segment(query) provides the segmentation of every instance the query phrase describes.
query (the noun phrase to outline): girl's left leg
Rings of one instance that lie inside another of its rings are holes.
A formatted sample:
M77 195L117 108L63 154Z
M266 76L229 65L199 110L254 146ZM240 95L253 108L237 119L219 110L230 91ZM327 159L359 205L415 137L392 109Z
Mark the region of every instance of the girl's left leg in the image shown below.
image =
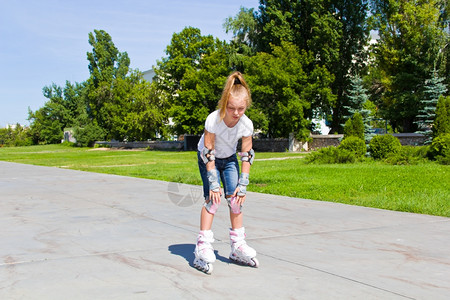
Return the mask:
M238 214L234 214L230 208L230 215L231 227L234 231L234 229L238 229L243 227L243 214L242 212Z
M230 259L240 263L256 267L260 266L256 257L256 251L248 245L245 240L245 229L243 226L243 214L241 208L237 209L238 213L234 213L231 207L230 199L234 192L238 184L239 176L239 166L236 156L235 158L230 160L223 172L222 181L224 185L225 193L230 209L230 220L231 224L230 237L230 247L231 245Z

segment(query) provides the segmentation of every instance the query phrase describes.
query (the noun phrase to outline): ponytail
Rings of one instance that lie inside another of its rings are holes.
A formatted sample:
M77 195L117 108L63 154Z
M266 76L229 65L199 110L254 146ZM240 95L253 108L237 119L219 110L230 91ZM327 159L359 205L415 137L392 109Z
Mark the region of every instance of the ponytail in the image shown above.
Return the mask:
M239 71L234 72L228 77L220 100L219 99L218 107L220 110L220 117L221 121L225 117L226 109L230 95L237 96L244 95L247 106L247 109L251 104L251 93L249 88L243 76Z

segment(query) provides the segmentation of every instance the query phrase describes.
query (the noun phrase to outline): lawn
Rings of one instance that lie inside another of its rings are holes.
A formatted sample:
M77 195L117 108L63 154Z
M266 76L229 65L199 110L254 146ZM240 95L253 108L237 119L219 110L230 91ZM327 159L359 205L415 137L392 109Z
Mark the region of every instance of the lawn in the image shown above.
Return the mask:
M385 209L450 217L450 167L430 162L416 165L393 166L378 162L370 162L351 164L310 165L305 163L304 153L257 153L251 172L248 190L258 192L325 201L336 202ZM158 151L104 150L68 147L59 145L11 148L0 148L0 160L22 163L128 176L200 185L201 181L197 167L196 152L168 152Z

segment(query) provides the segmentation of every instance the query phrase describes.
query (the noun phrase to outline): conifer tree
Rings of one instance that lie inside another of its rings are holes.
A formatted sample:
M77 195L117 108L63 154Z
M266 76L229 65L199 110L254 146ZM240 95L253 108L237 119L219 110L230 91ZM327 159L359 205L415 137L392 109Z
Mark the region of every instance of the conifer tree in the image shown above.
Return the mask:
M359 76L354 76L351 80L350 88L347 96L349 105L343 107L345 111L345 119L349 119L357 113L361 115L364 125L364 134L365 138L370 140L372 136L372 130L370 123L370 119L371 111L368 109L366 109L366 103L369 101L368 90L364 87L362 78Z
M417 124L418 128L417 133L421 133L428 137L427 138L426 142L430 142L432 133L431 125L433 124L436 114L436 106L438 102L439 97L446 93L447 89L443 81L445 80L437 75L437 71L433 71L431 78L425 81L424 92L424 96L420 101L420 105L419 114L417 115L415 123Z

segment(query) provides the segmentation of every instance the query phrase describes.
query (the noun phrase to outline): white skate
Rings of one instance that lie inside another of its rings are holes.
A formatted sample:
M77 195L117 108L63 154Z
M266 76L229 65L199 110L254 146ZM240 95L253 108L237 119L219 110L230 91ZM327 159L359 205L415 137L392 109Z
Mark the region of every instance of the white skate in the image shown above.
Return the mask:
M216 259L213 248L211 244L214 242L213 233L211 230L200 231L200 232L197 238L197 242L194 253L195 254L194 265L196 268L206 273L207 274L211 274L213 270L213 266L212 264Z
M245 228L244 227L234 230L230 230L230 236L231 252L229 257L231 260L241 264L246 265L253 267L258 267L259 263L256 257L256 252L252 247L248 246L245 240Z

